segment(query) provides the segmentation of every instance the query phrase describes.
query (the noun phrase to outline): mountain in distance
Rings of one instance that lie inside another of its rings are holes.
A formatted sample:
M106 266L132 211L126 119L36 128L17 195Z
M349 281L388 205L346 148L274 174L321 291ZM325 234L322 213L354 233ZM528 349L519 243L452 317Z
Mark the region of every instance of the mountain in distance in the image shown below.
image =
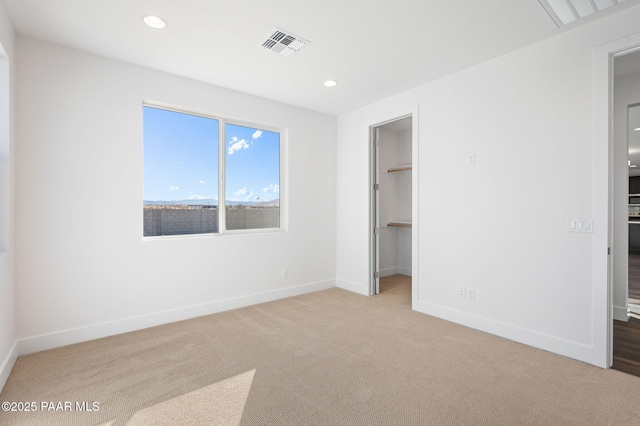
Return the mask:
M218 200L214 199L185 199L183 200L143 200L143 205L180 205L203 206L218 206ZM279 197L278 199L261 201L262 200L252 201L226 201L226 206L234 206L238 205L256 207L268 207L279 206Z

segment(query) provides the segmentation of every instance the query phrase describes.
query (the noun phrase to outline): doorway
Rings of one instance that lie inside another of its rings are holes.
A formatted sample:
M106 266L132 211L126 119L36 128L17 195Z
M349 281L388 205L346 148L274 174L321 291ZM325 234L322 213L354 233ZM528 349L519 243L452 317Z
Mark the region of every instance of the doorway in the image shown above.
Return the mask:
M628 156L627 160L628 168L628 244L627 315L631 318L640 319L640 103L627 106L627 121L626 132L628 144ZM639 68L637 73L626 75L620 78L624 84L640 84L640 53L634 53L626 56L625 61L629 58L635 62ZM640 102L640 91L634 94Z
M376 295L386 291L400 290L410 296L409 305L413 299L412 282L414 267L414 213L415 209L414 190L414 164L415 152L414 148L415 136L413 115L405 115L370 127L371 169L372 190L371 195L371 238L372 242L371 261L371 295Z
M627 250L627 240L619 238L618 229L625 229L628 234L628 193L620 196L619 173L627 173L626 142L621 156L619 149L620 145L613 137L620 132L614 130L614 59L640 50L640 33L635 33L594 47L594 128L593 177L593 213L594 223L599 224L592 237L592 264L591 273L592 279L591 294L594 308L591 325L592 343L592 354L591 363L604 368L610 368L613 363L614 328L613 319L617 316L619 307L615 301L620 282L624 283L626 300L627 282L616 279L616 271L619 271L620 245L623 251ZM627 266L623 264L625 273Z
M611 199L613 249L612 268L613 341L612 356L612 368L631 374L640 375L640 354L636 351L640 344L640 265L640 52L624 51L612 57L613 69L611 74L612 88L611 152L613 157L611 175L613 192Z

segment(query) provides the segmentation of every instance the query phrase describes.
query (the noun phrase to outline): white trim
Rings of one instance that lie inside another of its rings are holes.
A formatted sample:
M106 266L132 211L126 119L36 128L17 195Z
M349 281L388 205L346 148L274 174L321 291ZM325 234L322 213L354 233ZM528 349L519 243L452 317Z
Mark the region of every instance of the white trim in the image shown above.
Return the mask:
M281 138L280 145L280 172L279 195L280 221L279 231L288 232L289 226L289 216L288 212L289 204L289 127L282 127L280 133Z
M393 267L381 269L379 271L379 276L381 277L385 277L399 274L408 276L412 276L412 268L404 267L396 266L398 267Z
M214 237L218 236L286 232L288 227L288 216L286 212L287 207L288 183L286 179L288 175L288 152L288 128L252 122L219 114L215 114L197 109L173 105L161 102L145 100L142 103L142 110L148 107L174 113L199 117L217 121L218 125L218 177L218 232L212 233L146 236L142 235L142 240L153 239L157 240L170 239L174 237L190 238L195 236ZM226 170L227 154L226 125L230 125L279 134L279 196L279 226L274 228L254 228L230 230L226 228L226 212L227 208L226 185ZM142 143L143 151L144 158L144 143ZM144 193L142 197L144 201Z
M285 232L283 212L286 208L286 203L285 196L281 195L286 192L288 184L284 179L287 164L283 161L286 157L285 149L288 149L288 133L287 128L269 125L257 124L243 120L228 118L219 118L220 122L220 133L224 136L219 139L219 145L221 148L222 157L219 157L219 180L224 188L220 188L218 204L220 207L222 201L225 210L221 220L219 216L218 230L220 235L236 235L277 232ZM226 225L227 193L226 189L227 173L227 158L226 125L230 125L275 133L279 134L279 180L278 184L279 188L279 226L276 228L254 228L230 230Z
M594 357L593 364L606 368L612 367L612 299L611 272L609 266L609 255L604 258L598 253L599 249L608 250L612 241L611 232L610 195L611 175L610 133L611 111L611 68L609 51L596 48L594 52L594 135L593 158L593 210L594 224L602 225L595 227L592 240L592 280L591 287L592 309L592 344L594 348Z
M405 275L408 276L412 276L413 268L402 267L398 267L397 270L397 274Z
M562 21L560 19L555 12L547 2L546 0L538 0L542 7L543 7L550 17L554 22L558 28L562 27L564 25Z
M588 363L592 363L593 355L593 348L583 344L532 331L528 329L522 328L506 323L474 315L442 306L422 301L417 302L417 311L426 314L434 316L464 326L501 337L530 346L575 359Z
M418 253L419 249L418 241L419 219L419 120L419 104L399 108L395 108L382 114L378 114L370 118L365 121L368 147L370 143L371 128L378 127L391 122L408 117L412 117L412 226L411 230L412 240L412 270L410 275L412 276L412 309L416 310L415 305L418 299L419 275ZM369 231L369 270L367 274L370 284L373 280L373 269L371 255L373 253L372 244L376 244ZM372 202L371 197L373 196L372 185L370 185L369 192L369 207L371 210ZM365 294L371 295L371 285L369 285ZM369 161L369 168L368 173L371 180L371 161ZM370 231L374 225L370 223Z
M612 305L612 272L610 266L610 260L607 251L612 245L612 216L611 212L612 174L611 158L612 140L611 136L612 98L613 94L612 85L612 58L629 52L640 46L640 32L594 47L594 98L593 195L594 230L592 242L592 280L591 284L592 302L592 358L586 362L605 368L611 367L613 360L613 323L614 309Z
M359 294L367 296L371 295L370 294L370 290L368 285L361 284L345 280L336 279L336 287Z
M317 291L333 288L337 285L333 279L286 288L196 305L108 322L19 339L17 344L19 356L40 351L138 330L225 311Z
M380 277L384 277L398 274L398 267L393 267L389 268L379 269L379 275Z
M420 284L419 277L419 216L420 197L419 184L420 169L419 165L420 151L419 149L420 143L419 139L420 135L420 116L419 105L417 104L411 109L413 118L412 125L412 224L411 233L412 239L411 243L412 247L412 262L411 266L412 286L412 309L416 310L416 305L419 299L419 288Z
M374 295L379 294L380 290L379 286L380 282L380 275L376 278L375 273L380 266L380 237L376 231L377 227L381 227L380 218L380 191L376 189L381 184L380 177L380 132L379 127L369 127L369 135L368 144L370 153L369 156L369 174L370 178L369 187L369 226L368 230L369 240L370 265L368 273L370 274L370 284L369 295Z
M14 366L18 356L17 346L17 342L14 343L0 366L0 392L2 391Z
M218 220L218 235L224 235L226 228L226 201L227 197L226 192L226 182L227 144L225 138L226 132L224 121L218 119L218 178Z
M613 306L613 319L619 321L628 322L629 317L628 316L628 311L626 307Z

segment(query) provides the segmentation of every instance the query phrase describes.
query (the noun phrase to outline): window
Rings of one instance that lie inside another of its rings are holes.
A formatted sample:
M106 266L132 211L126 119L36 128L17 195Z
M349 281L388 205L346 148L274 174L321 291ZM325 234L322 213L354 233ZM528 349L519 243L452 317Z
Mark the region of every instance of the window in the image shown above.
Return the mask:
M156 236L203 234L231 232L244 230L281 229L280 189L281 173L281 131L231 121L144 105L143 110L144 187L143 200L143 235L147 237Z
M278 228L280 224L279 192L280 184L280 133L232 124L225 124L225 132L227 144L225 169L226 179L225 202L226 210L226 229L236 229Z

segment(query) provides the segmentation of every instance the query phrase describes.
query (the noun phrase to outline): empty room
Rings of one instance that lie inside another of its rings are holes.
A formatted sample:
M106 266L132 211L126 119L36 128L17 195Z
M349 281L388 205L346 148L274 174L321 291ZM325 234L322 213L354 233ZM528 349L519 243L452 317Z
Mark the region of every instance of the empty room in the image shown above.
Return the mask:
M325 1L0 0L0 425L394 425L635 424L640 381L640 306L637 298L636 213L640 211L636 179L637 107L640 103L640 0Z

